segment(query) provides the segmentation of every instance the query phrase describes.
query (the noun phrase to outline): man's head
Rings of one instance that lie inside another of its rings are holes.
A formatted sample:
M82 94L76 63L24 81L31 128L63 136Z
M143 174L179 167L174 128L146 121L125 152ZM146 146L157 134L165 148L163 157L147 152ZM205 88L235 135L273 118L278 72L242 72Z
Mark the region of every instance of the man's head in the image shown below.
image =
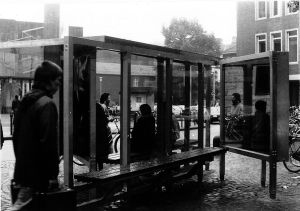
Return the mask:
M17 95L15 95L15 100L18 100L19 96Z
M36 69L34 77L34 83L33 88L38 89L44 90L45 91L51 96L56 93L61 83L63 72L62 74L62 69L56 64L50 61L43 61Z
M239 104L241 101L240 94L238 93L233 93L232 96L232 104L235 105Z
M257 110L265 113L266 112L266 108L267 104L266 102L262 100L258 100L255 104L256 111Z
M110 94L108 93L103 93L100 98L100 103L102 104L106 104L104 105L109 106L110 100Z
M143 117L144 116L152 114L151 113L151 107L147 104L142 104L140 107L140 111Z

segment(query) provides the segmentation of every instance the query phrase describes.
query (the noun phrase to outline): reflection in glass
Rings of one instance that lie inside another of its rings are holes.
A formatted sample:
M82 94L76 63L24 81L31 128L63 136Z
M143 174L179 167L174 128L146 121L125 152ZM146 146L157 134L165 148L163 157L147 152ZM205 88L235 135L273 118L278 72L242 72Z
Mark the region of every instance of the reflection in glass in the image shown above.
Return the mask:
M260 152L263 152L267 153L269 149L270 140L270 73L269 66L253 66L252 69L248 69L240 67L226 67L225 72L225 143L244 148Z
M156 59L149 58L135 55L131 55L131 82L130 105L131 110L130 121L131 137L130 141L131 147L131 152L135 153L139 153L146 158L154 154L157 149L155 149L156 146L155 139L157 115L156 116L157 106L157 63Z

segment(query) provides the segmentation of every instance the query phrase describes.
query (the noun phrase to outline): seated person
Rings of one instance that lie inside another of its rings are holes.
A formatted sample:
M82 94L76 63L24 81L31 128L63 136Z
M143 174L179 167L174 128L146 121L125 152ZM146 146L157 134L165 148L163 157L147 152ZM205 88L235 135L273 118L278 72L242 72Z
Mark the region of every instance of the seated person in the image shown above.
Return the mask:
M252 120L251 143L251 149L254 150L264 152L268 152L269 150L270 136L270 118L268 114L266 112L266 107L267 103L265 101L259 100L255 103L255 107L256 111L254 116Z
M151 109L151 107L147 104L142 104L140 107L140 111L141 115L137 120L135 124L132 132L131 147L131 152L136 153L141 153L142 155L149 156L152 154L154 148L155 140L155 119L152 114Z
M233 93L232 96L232 104L230 112L230 116L238 116L243 115L243 106L241 102L241 98L239 93Z

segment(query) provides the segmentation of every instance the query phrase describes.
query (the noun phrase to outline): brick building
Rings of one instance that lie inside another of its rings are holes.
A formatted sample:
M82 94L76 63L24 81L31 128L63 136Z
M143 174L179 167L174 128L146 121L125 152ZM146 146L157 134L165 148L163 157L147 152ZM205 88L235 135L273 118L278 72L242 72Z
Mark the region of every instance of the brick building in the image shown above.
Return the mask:
M277 1L279 0L262 1L256 0L258 1L241 1L237 3L237 56L240 56L257 53L268 51L289 51L289 63L290 97L290 105L299 105L300 85L300 67L299 62L300 58L299 53L299 10L295 10L287 6L288 1Z
M8 53L0 52L0 113L5 113L10 112L11 107L11 103L15 95L23 96L31 87L33 76L33 70L43 58L43 54L41 50L37 50L34 56L30 56L24 52L23 52L22 56L16 57L17 54L22 54L16 52ZM33 40L55 38L60 38L60 16L59 18L60 9L58 4L45 4L44 22L34 22L20 21L9 19L0 19L0 42L27 40ZM83 27L69 26L69 35L72 36L83 37ZM28 72L25 74L22 72Z

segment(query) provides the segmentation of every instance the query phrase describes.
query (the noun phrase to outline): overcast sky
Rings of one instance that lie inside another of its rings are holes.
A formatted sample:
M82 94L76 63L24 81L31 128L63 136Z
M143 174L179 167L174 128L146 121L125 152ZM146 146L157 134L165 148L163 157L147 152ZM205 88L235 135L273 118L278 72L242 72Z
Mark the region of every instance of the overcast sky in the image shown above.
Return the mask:
M233 36L236 36L236 0L222 0L224 1L214 0L121 0L29 0L0 0L1 3L0 18L21 20L24 21L32 21L43 22L44 18L44 3L59 3L61 15L60 17L61 24L65 29L67 25L80 26L84 27L84 36L105 35L138 41L147 43L163 45L164 41L161 31L163 26L168 26L173 18L179 18L183 17L189 20L197 20L208 33L212 33L217 37L222 39L224 44L229 44Z

